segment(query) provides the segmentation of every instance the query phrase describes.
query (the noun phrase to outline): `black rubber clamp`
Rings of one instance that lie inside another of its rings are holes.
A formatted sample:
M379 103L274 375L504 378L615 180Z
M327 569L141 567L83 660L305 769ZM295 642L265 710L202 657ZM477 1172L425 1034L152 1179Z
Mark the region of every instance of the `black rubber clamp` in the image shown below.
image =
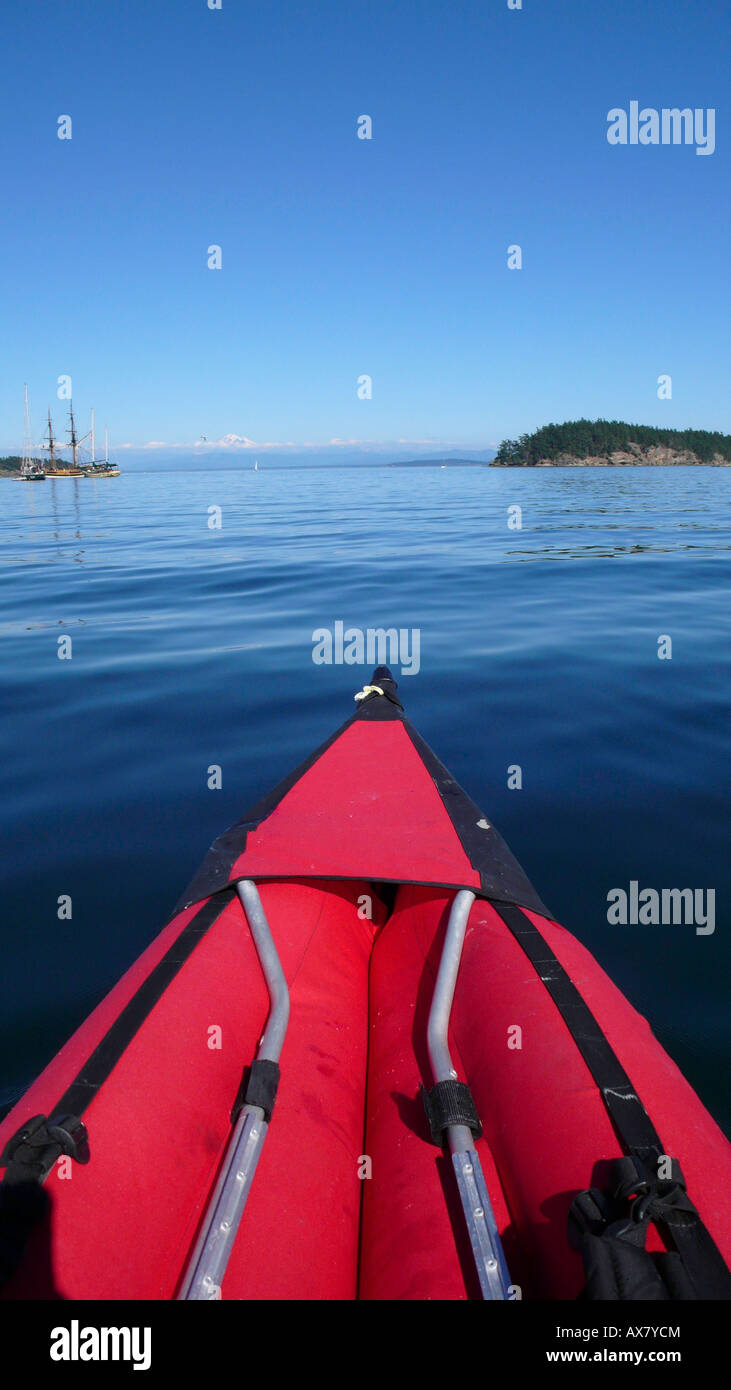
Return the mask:
M469 1128L474 1138L479 1138L482 1133L482 1127L469 1086L457 1080L450 1079L436 1083L428 1092L422 1085L420 1089L433 1142L441 1147L443 1143L445 1130L452 1125L461 1125Z
M280 1069L278 1063L267 1059L256 1060L245 1068L231 1114L232 1124L237 1120L244 1105L255 1106L263 1110L265 1122L270 1123L280 1078Z

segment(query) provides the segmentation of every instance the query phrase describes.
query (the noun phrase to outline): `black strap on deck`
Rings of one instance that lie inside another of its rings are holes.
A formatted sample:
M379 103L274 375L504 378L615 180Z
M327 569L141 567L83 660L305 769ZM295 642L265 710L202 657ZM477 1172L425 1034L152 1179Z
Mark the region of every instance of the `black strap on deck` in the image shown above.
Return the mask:
M0 1185L0 1285L9 1279L20 1263L31 1229L47 1210L48 1200L43 1184L58 1158L64 1154L81 1163L89 1162L89 1137L80 1117L108 1078L136 1034L200 941L233 898L234 891L231 887L203 903L186 924L113 1022L56 1105L50 1119L40 1115L29 1118L7 1143L0 1157L0 1168L7 1167Z
M656 1161L664 1152L662 1143L630 1079L583 998L556 956L533 923L519 907L493 901L490 903L508 927L532 963L562 1016L587 1066L598 1086L604 1103L617 1131L628 1151L635 1153L645 1161Z
M618 1180L609 1199L596 1189L589 1189L574 1201L571 1219L575 1233L593 1204L603 1219L585 1224L582 1233L585 1239L582 1251L589 1276L587 1291L589 1297L636 1297L655 1296L620 1292L624 1274L618 1252L635 1259L639 1246L647 1261L654 1259L643 1249L647 1226L653 1221L667 1230L683 1266L684 1275L675 1277L675 1288L679 1288L684 1278L686 1292L658 1296L705 1299L731 1299L731 1273L694 1205L687 1196L679 1165L673 1158L669 1177L664 1175L669 1159L661 1140L630 1079L584 999L539 930L519 907L492 900L491 904L532 963L558 1009L597 1086L617 1134L629 1156L614 1164ZM592 1274L599 1264L604 1272L597 1284L606 1287L606 1270L615 1269L617 1293L592 1293Z

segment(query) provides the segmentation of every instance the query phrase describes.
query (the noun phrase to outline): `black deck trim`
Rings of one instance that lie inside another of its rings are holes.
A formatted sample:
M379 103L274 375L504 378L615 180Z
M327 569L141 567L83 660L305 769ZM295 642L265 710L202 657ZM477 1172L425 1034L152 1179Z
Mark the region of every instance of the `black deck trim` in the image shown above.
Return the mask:
M248 832L258 827L276 808L293 787L313 766L359 716L361 711L357 711L309 756L212 843L203 861L174 908L172 918L192 904L219 892L230 883L233 866L245 849Z
M469 861L481 879L481 895L507 903L516 903L527 907L543 916L551 916L519 863L499 833L490 822L486 828L480 823L486 819L480 810L409 722L404 720L405 729L435 784L445 808Z
M597 1086L618 1136L628 1151L649 1161L665 1152L662 1142L630 1079L593 1014L563 966L537 928L518 906L491 900L491 904L520 945L550 994Z
M183 965L235 895L233 889L206 902L190 920L126 1005L92 1053L51 1113L81 1115L107 1079L128 1046Z
M492 901L492 905L529 959L557 1007L595 1083L619 1141L628 1154L637 1157L649 1172L657 1174L659 1157L667 1153L651 1119L619 1059L578 989L534 923L516 906ZM731 1274L720 1251L694 1205L689 1200L681 1204L676 1220L671 1215L658 1218L678 1253L698 1299L731 1299Z

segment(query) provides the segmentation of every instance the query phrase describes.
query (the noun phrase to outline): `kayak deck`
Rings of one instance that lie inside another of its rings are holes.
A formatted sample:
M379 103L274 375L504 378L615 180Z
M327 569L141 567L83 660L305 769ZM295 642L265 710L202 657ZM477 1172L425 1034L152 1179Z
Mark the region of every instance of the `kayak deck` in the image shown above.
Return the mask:
M170 922L68 1042L1 1124L0 1271L3 1298L174 1299L188 1293L187 1282L227 1160L244 1068L252 1064L270 1013L269 992L237 884L247 881L263 908L290 993L276 1102L242 1218L219 1285L221 1298L241 1300L457 1300L481 1296L453 1173L431 1133L418 1088L432 1084L427 1027L450 912L458 894L469 907L447 1041L457 1079L467 1085L483 1129L475 1144L516 1298L575 1299L584 1287L585 1265L567 1235L569 1208L590 1186L605 1191L616 1159L651 1163L650 1185L674 1219L680 1188L656 1166L668 1155L679 1160L696 1213L682 1259L699 1298L729 1287L721 1256L731 1257L731 1147L640 1016L577 940L553 920L505 843L406 720L390 672L379 667L355 714L297 770L216 841ZM89 1153L58 1148L66 1116L75 1135L87 1131ZM669 1225L649 1227L648 1249L662 1251ZM25 1138L34 1116L46 1135L44 1151ZM660 1277L649 1257L641 1280Z
M390 911L387 889L367 882L263 881L258 887L290 988L291 1010L274 1116L222 1286L223 1299L320 1300L462 1299L479 1296L456 1197L429 1131L417 1087L429 1081L426 1023L452 892L413 884L398 888ZM187 909L164 933L98 1008L23 1099L23 1115L54 1112L70 1075L88 1092L84 1114L94 1160L64 1176L61 1160L48 1177L49 1213L32 1234L28 1256L5 1292L10 1297L173 1299L176 1295L230 1136L229 1118L245 1059L253 1058L268 1012L268 995L241 903L226 892L211 911ZM582 1262L565 1237L570 1199L617 1156L618 1142L598 1090L542 981L493 906L478 898L470 914L452 1014L450 1045L460 1077L469 1082L485 1132L476 1143L513 1281L526 1298L575 1299L583 1284ZM553 950L576 981L640 1092L653 1095L652 1118L682 1163L695 1203L722 1247L728 1149L722 1135L642 1020L577 941L554 923L535 917Z

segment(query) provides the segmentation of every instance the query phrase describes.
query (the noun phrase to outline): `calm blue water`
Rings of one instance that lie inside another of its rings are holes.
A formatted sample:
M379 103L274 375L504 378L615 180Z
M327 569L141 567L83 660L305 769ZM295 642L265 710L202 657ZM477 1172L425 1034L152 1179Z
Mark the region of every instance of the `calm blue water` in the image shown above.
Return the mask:
M708 468L489 470L375 468L351 470L179 472L26 484L0 480L0 627L3 699L0 816L3 891L0 1102L15 1098L162 925L213 838L341 722L370 669L312 664L312 630L343 620L347 626L420 628L421 670L400 685L410 719L502 832L552 911L587 944L655 1030L721 1123L731 1122L723 1081L728 1060L725 985L730 962L729 753L729 470ZM608 926L606 894L634 879L642 886L715 888L717 926L713 936L696 936L693 926ZM214 762L223 768L223 789L208 791L205 770ZM507 790L507 768L522 766L523 790ZM523 508L523 530L507 529L507 507ZM73 898L72 921L57 918L59 894ZM672 636L673 660L657 659L660 634ZM72 637L72 660L58 660L58 635ZM210 506L222 507L222 529L208 529Z

